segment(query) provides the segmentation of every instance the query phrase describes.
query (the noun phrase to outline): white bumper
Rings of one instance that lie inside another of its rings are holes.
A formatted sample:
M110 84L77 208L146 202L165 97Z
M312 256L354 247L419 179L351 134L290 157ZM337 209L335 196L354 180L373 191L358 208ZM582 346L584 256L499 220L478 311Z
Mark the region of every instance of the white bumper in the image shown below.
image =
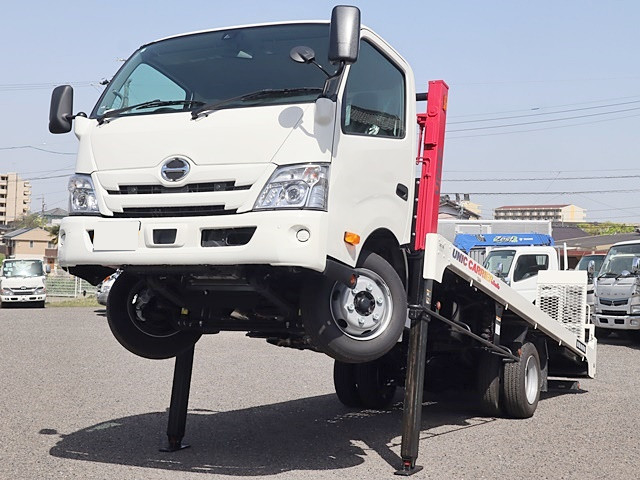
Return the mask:
M634 315L635 316L625 315L611 315L595 314L593 317L595 325L600 328L624 330L640 330L640 316Z
M110 266L135 265L218 265L261 264L277 266L296 266L321 271L325 269L328 219L326 212L296 210L292 211L270 211L214 216L121 219L85 216L65 217L61 223L58 250L58 259L61 266L96 265ZM244 228L256 227L254 232L247 244L228 246L202 246L202 230ZM154 230L176 229L175 241L170 244L154 244Z
M10 295L0 295L0 301L3 303L33 302L38 302L46 300L46 294L23 294L17 295L14 294Z

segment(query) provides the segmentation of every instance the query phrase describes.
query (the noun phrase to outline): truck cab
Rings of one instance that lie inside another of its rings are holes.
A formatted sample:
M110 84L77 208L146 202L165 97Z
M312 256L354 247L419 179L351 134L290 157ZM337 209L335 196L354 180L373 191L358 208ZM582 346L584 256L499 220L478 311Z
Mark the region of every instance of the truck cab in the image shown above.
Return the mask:
M79 143L75 174L70 179L69 215L61 222L58 249L59 265L95 284L117 269L124 270L111 291L107 313L114 336L131 352L149 358L169 358L190 347L200 334L239 329L278 345L321 350L337 359L355 363L374 359L394 347L406 322L406 246L411 241L416 155L416 92L411 67L389 44L361 23L358 8L338 6L329 21L288 22L213 29L165 38L140 46L111 79L91 112L74 114L72 87L60 86L53 91L49 126L52 133L67 133L73 127Z
M610 248L599 271L596 275L594 283L595 307L594 322L600 335L605 336L614 331L626 330L632 332L637 336L640 331L640 242L635 241L617 243Z
M2 265L0 271L0 300L3 307L13 304L19 303L23 304L27 303L35 305L41 308L45 306L46 296L46 274L49 270L49 266L43 267L43 263L42 259L20 258L18 259L6 259L2 261Z
M484 267L497 276L531 302L535 302L537 291L537 280L538 272L542 270L559 270L558 254L555 248L548 246L523 246L519 247L501 247L492 249L485 258Z

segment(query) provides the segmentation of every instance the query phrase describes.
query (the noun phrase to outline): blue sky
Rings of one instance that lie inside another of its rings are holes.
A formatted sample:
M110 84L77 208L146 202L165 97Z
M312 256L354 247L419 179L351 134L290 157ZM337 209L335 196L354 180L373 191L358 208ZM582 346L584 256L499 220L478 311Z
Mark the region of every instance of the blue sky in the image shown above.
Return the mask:
M491 219L493 208L504 205L573 203L587 209L587 220L640 223L640 170L638 138L640 127L640 67L637 50L640 43L640 1L462 1L432 2L424 1L354 1L362 10L362 21L383 37L412 64L418 85L441 77L451 86L448 131L445 150L443 193L471 193L471 199L482 205L483 217ZM335 2L268 1L157 1L153 2L76 0L61 2L39 1L5 2L1 32L2 72L0 79L0 172L15 171L33 182L32 210L40 210L43 198L47 208L66 207L66 177L74 169L75 136L49 134L47 128L50 92L56 84L75 84L75 111L90 111L101 91L98 81L109 77L140 44L173 34L224 26L282 20L327 19Z

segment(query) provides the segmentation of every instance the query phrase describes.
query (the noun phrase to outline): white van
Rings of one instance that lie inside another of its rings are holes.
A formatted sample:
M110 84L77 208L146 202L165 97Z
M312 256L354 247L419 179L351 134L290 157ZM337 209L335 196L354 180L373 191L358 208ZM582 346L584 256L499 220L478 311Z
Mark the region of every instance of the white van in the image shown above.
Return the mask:
M0 299L3 307L10 303L23 303L28 302L42 308L45 306L46 295L45 272L49 272L49 266L43 267L43 261L40 259L5 259L2 263L2 267L0 271Z

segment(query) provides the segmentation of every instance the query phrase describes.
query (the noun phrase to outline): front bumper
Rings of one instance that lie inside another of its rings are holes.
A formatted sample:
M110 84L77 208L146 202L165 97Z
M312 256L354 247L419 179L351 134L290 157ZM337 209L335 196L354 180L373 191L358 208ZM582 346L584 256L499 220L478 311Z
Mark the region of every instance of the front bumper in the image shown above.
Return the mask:
M82 216L65 217L61 223L58 247L58 259L61 266L99 265L113 267L129 265L223 265L256 264L279 266L297 266L321 272L325 269L328 222L327 212L300 210L284 210L213 216L145 218L134 218L128 219ZM203 246L203 231L254 228L255 230L247 243L241 245ZM155 232L175 229L175 239L170 243L156 243Z
M3 303L33 302L38 302L46 300L46 294L21 294L19 295L13 294L9 295L0 295L0 301Z
M594 323L597 327L601 328L621 330L640 330L640 316L636 315L612 315L594 314L593 317Z

